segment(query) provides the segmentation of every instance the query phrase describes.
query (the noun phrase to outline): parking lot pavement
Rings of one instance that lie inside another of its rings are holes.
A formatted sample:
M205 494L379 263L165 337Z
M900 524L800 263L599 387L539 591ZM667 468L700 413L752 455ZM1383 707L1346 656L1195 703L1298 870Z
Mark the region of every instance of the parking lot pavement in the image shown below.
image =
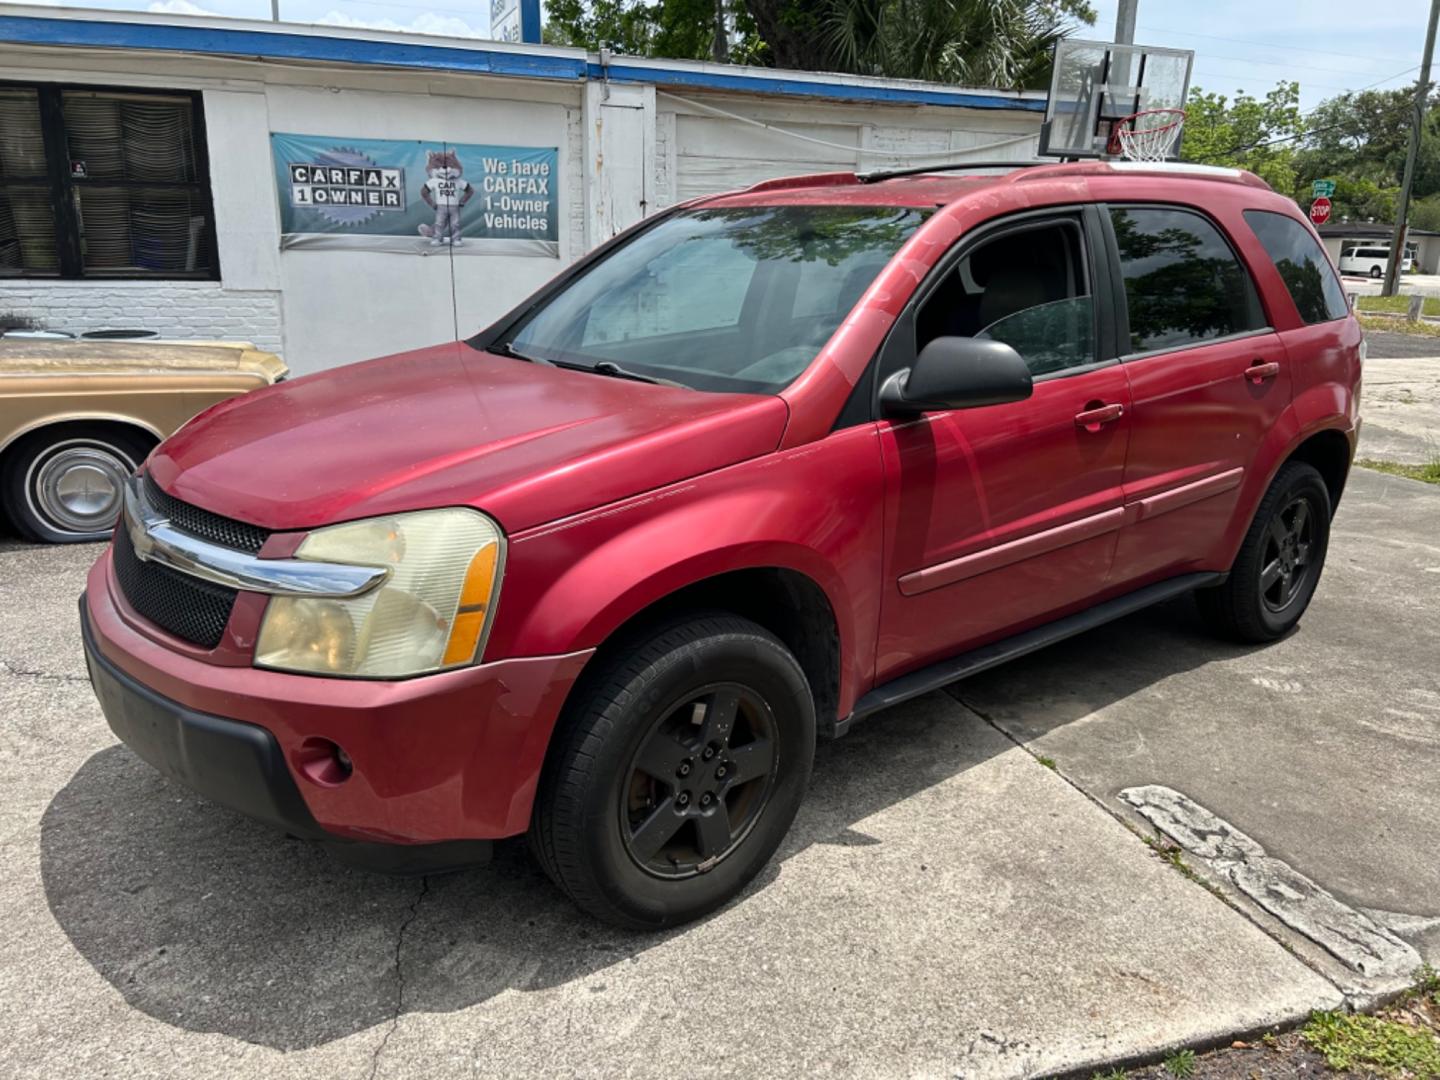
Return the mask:
M1353 910L1372 913L1433 964L1440 964L1440 782L1440 505L1440 487L1357 469L1352 474L1334 526L1327 566L1313 604L1292 636L1267 648L1218 647L1204 637L1188 600L1160 607L956 686L953 695L984 714L1036 753L1052 758L1065 776L1112 811L1133 814L1120 792L1141 785L1162 785L1180 792L1261 844L1268 854L1316 883ZM1191 861L1271 928L1343 981L1349 973L1325 966L1328 959L1254 909L1226 872L1197 858Z
M819 752L811 795L779 858L740 900L703 923L658 936L620 932L587 920L556 895L516 844L504 845L489 869L416 881L369 876L188 794L115 745L89 693L78 648L75 597L95 548L0 547L0 784L7 812L0 824L0 914L7 938L0 973L0 1076L260 1076L924 1075L1017 1076L1094 1066L1294 1019L1341 1001L1339 991L1244 917L1163 863L1112 815L951 697L940 693L873 718ZM1267 695L1286 693L1289 651L1304 645L1406 693L1417 683L1401 664L1426 634L1418 595L1393 597L1398 582L1373 583L1416 555L1408 530L1369 509L1401 506L1377 481L1363 481L1335 551L1341 564L1295 642L1244 657L1147 616L1120 628L1123 651L1102 635L1045 654L982 695L989 712L1007 699L1034 704L1002 712L1012 730L1039 713L1070 777L1145 738L1162 743L1176 725L1176 702L1213 702L1191 759L1140 756L1128 777L1182 784L1256 747L1254 705L1292 723ZM1376 715L1373 730L1340 713L1360 699L1323 697L1336 676L1306 669L1288 703L1324 739L1353 730L1360 743L1311 766L1332 835L1342 814L1370 813L1348 827L1375 836L1388 887L1356 880L1355 893L1398 908L1407 878L1433 883L1434 866L1399 854L1427 805L1404 756L1371 749L1371 743L1425 734L1418 721ZM1244 812L1264 797L1227 806L1267 840L1306 855L1274 822ZM1395 648L1368 604L1393 604L1392 633L1413 643ZM1237 773L1290 800L1307 788ZM1315 872L1339 877L1349 850L1317 862ZM1373 602L1343 597L1356 583L1376 590ZM1355 628L1343 617L1358 603L1371 624ZM1243 686L1216 687L1222 669L1236 669ZM1246 678L1253 667L1277 685L1265 692ZM1123 711L1123 738L1105 734L1117 708Z
M1376 357L1371 355L1364 365L1363 400L1363 423L1358 456L1420 465L1440 458L1440 356ZM1422 338L1431 353L1440 352L1440 340ZM1382 335L1388 338L1404 335Z

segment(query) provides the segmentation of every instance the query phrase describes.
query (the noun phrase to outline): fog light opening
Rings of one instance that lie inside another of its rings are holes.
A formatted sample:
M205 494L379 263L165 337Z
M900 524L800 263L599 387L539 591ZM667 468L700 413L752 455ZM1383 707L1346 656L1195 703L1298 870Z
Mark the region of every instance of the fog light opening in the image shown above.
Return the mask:
M348 753L335 743L327 739L314 737L304 741L295 755L297 770L310 781L324 787L335 787L347 780L353 773L353 763Z

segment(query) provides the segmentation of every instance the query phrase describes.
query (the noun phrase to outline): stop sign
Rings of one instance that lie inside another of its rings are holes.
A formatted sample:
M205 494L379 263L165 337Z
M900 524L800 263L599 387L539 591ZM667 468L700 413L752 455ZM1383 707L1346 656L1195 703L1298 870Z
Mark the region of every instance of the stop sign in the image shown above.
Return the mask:
M1332 207L1331 200L1327 197L1319 197L1314 200L1309 213L1312 223L1318 226L1326 223L1330 218Z

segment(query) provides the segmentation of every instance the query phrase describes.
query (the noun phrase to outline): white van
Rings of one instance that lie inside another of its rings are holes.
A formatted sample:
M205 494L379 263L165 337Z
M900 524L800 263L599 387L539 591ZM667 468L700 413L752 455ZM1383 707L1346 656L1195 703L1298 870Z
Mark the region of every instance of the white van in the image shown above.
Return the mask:
M1365 276L1379 278L1385 275L1389 253L1389 247L1356 247L1343 254L1339 263L1341 274ZM1402 260L1401 273L1413 271L1413 255L1408 249Z

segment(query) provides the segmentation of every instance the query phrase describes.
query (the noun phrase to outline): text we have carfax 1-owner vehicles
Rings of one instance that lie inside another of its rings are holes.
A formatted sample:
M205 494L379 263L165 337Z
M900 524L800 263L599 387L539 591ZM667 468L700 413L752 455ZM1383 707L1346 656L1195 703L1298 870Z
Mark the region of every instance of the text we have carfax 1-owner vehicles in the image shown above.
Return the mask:
M1362 337L1316 235L1292 203L1244 172L1096 162L1011 169L993 175L819 176L770 182L661 213L604 246L474 338L297 379L209 409L157 447L129 487L122 527L91 573L81 608L92 679L112 728L144 759L216 800L355 857L412 869L481 859L494 839L528 833L540 863L577 903L607 920L649 928L693 918L734 896L773 854L804 796L816 737L965 674L1166 597L1193 590L1215 629L1246 641L1272 640L1295 625L1315 590L1356 437Z

